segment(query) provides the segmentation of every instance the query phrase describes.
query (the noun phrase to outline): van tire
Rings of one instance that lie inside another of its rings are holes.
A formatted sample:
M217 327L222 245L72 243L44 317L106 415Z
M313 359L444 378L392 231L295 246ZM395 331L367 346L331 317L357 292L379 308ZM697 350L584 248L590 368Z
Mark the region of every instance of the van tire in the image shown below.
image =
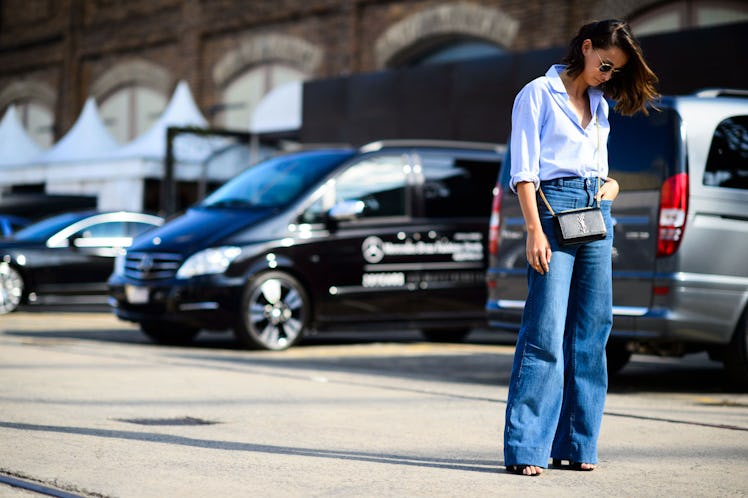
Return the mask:
M234 331L237 342L243 347L251 349L286 350L301 340L309 324L311 307L307 292L298 280L283 272L271 271L257 275L246 285L242 300L241 313Z
M141 331L153 341L158 344L178 346L190 344L199 333L200 329L183 325L166 322L152 321L147 321L140 324Z
M731 342L724 350L724 365L727 373L731 381L738 386L744 389L748 389L748 307L743 313L734 333Z
M433 342L446 343L463 342L472 330L468 328L455 328L453 329L425 329L421 330L421 335L427 340Z
M620 341L609 340L606 346L606 355L608 376L611 377L615 375L627 365L633 352L628 350L626 342Z

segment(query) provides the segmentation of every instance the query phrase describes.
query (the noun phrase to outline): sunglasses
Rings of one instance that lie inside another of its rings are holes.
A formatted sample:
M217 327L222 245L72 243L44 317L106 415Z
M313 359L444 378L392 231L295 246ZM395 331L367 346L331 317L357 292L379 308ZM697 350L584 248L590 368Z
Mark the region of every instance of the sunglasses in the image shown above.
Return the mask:
M600 60L600 64L598 68L599 71L605 73L612 71L613 75L620 73L622 69L615 69L612 64L604 61L603 60L595 49L593 50Z

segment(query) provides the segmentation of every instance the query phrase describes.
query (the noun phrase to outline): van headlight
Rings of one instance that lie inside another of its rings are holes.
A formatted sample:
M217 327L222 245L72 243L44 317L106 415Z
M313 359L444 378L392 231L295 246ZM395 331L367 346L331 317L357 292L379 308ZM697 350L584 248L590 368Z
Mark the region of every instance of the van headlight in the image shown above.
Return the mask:
M241 253L241 248L232 246L224 246L222 247L210 248L196 253L189 257L181 266L177 272L176 277L181 279L185 279L200 275L223 273L228 267Z

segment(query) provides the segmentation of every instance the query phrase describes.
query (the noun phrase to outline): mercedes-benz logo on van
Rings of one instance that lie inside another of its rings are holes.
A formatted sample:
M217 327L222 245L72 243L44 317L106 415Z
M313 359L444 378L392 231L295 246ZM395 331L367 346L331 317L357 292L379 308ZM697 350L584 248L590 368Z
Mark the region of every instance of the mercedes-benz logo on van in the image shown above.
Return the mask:
M147 274L153 267L154 261L152 256L145 254L140 259L137 265L137 270L145 274Z
M373 236L369 236L362 242L362 253L365 260L370 263L378 263L383 259L384 255L383 242L379 237Z

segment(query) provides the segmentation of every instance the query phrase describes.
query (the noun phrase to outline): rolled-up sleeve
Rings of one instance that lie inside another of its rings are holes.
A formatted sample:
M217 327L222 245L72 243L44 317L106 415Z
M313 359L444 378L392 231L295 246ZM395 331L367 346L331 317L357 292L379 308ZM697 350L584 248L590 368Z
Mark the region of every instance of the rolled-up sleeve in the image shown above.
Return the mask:
M541 151L540 146L541 109L542 98L534 84L530 83L521 90L515 99L512 112L512 128L510 141L511 175L510 187L515 193L517 183L524 182L532 182L538 189L540 180L539 176L540 158Z

